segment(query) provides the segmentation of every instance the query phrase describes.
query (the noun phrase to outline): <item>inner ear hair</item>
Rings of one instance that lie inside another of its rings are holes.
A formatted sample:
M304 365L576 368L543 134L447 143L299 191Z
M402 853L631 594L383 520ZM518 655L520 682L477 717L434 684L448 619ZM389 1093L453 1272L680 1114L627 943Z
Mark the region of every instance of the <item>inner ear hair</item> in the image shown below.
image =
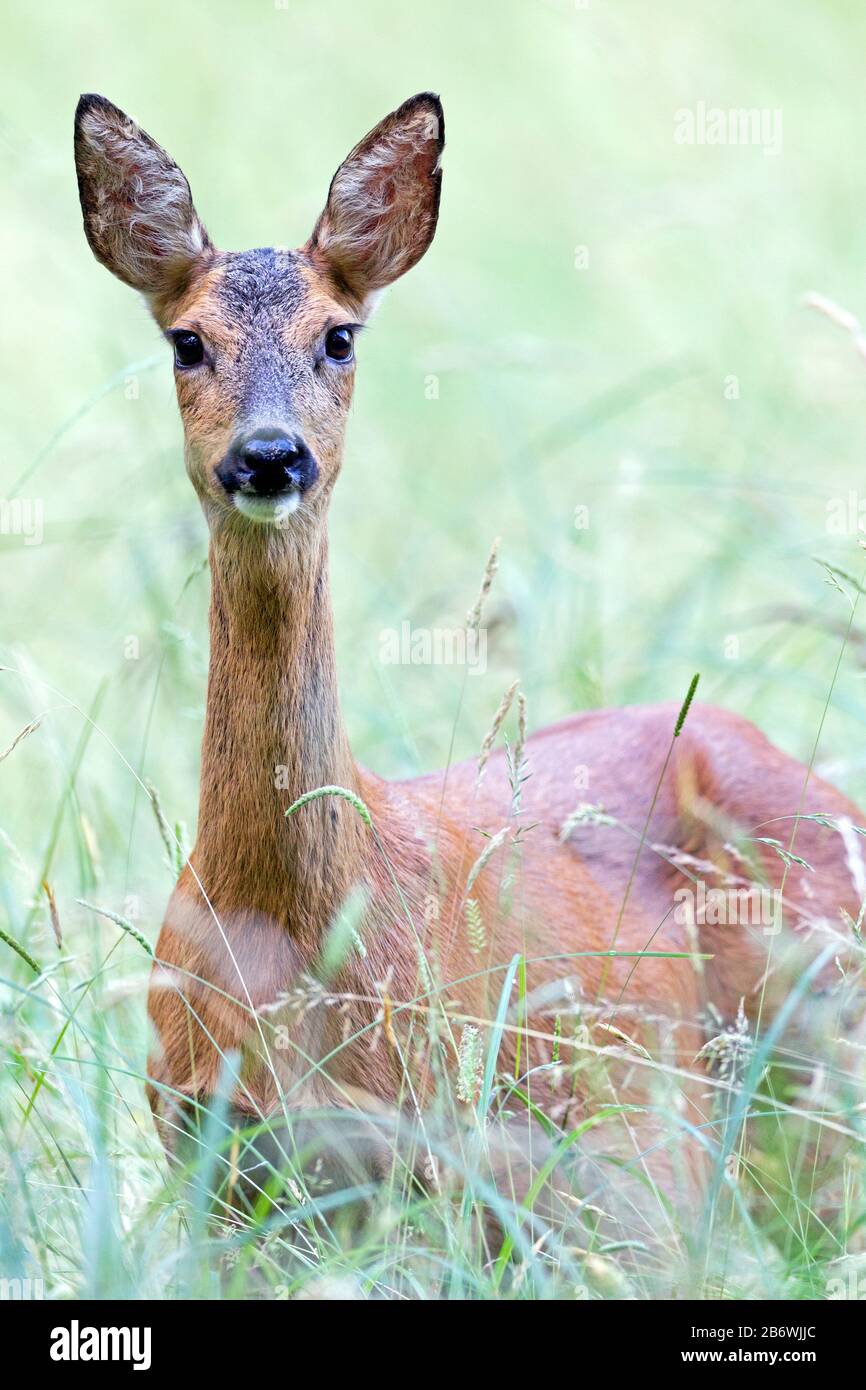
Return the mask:
M350 152L333 177L324 209L305 250L327 269L337 283L362 302L410 270L427 251L436 229L441 189L441 156L444 145L444 117L440 100L434 93L419 93L386 117Z
M168 154L124 112L100 95L88 94L80 98L75 119L75 159L85 234L95 257L122 281L160 303L179 293L199 262L213 250L206 231L195 210L187 178Z

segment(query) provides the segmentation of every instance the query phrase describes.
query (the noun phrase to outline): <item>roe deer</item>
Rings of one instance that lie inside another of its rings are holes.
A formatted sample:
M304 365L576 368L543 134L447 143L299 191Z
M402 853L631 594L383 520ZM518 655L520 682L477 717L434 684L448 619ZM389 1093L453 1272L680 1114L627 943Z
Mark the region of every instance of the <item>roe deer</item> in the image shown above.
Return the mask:
M664 1020L676 1064L690 1067L703 1042L700 1013L709 1003L725 1019L772 1004L783 954L766 922L731 924L705 910L679 912L677 898L691 884L764 885L783 895L784 940L807 939L816 923L860 910L837 823L860 820L856 806L733 714L695 704L675 741L676 705L582 712L527 739L518 893L502 893L508 841L484 839L514 825L512 780L502 752L492 755L479 787L473 763L403 782L385 782L353 761L339 708L329 595L327 509L342 462L344 428L354 385L354 337L383 289L415 265L432 243L439 207L444 126L439 98L422 92L388 115L352 150L335 174L313 233L298 250L218 251L198 218L184 174L127 115L99 95L82 96L75 120L75 155L86 236L96 258L145 298L173 353L187 469L210 529L210 654L197 841L166 911L148 1003L156 1040L150 1067L152 1105L168 1145L179 1096L194 1104L214 1094L225 1054L240 1058L232 1104L247 1117L272 1115L303 1079L303 1096L335 1106L390 1106L410 1092L422 1102L442 1053L453 1067L454 1048L419 1048L410 1004L433 997L418 956L427 958L442 997L469 1019L491 1017L509 960L526 959L528 1015L503 1031L500 1066L514 1070L516 1040L526 1027L522 1069L550 1062L554 1016L566 995L584 1002L584 1039L600 1048ZM360 889L366 895L356 929L364 948L345 950L327 984L342 1006L292 1008L292 996L321 974L324 943ZM586 1102L581 1082L551 1069L547 1109L560 1118ZM609 820L575 815L574 768L591 767L593 793ZM289 1048L270 1049L262 1031L283 1016L291 1022ZM781 827L811 870L763 842ZM487 938L480 956L466 929L467 896ZM292 803L321 787L343 789L312 798L286 817Z

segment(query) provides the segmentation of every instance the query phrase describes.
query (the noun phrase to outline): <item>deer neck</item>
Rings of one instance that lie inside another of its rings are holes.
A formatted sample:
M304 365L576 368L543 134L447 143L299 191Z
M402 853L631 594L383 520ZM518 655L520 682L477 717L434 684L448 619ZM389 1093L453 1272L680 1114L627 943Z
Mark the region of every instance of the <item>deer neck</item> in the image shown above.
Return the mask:
M210 662L202 759L198 839L193 862L206 894L225 912L262 914L287 926L294 934L321 933L363 873L363 851L357 812L343 800L330 796L314 800L287 819L285 809L304 793L328 784L357 789L358 777L346 736L339 706L325 528L306 533L300 543L293 533L255 533L228 526L211 536Z

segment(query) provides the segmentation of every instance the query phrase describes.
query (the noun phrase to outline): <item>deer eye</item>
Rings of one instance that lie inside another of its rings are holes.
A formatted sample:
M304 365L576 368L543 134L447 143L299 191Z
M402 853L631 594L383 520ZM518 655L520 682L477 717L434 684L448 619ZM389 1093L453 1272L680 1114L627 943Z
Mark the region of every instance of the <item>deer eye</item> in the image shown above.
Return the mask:
M202 341L196 333L190 332L182 332L174 335L175 364L181 368L191 367L201 362L204 356L204 349Z
M352 358L354 337L352 330L347 327L343 326L330 329L325 340L325 351L327 356L333 360L341 362L347 362Z

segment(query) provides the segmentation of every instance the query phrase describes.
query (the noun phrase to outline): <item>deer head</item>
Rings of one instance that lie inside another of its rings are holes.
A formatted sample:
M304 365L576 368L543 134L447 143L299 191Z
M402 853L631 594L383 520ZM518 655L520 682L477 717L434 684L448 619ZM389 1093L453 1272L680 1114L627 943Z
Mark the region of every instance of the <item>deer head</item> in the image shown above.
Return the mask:
M184 426L186 466L212 530L239 532L251 540L265 526L297 534L322 519L341 461L345 424L354 384L354 339L382 290L419 261L432 240L438 215L444 124L440 99L425 92L410 99L383 120L353 149L334 175L323 210L308 240L298 250L260 249L236 253L216 250L197 214L185 176L162 148L119 109L98 94L81 96L75 120L75 156L85 232L94 255L125 283L142 293L173 351L178 401Z

